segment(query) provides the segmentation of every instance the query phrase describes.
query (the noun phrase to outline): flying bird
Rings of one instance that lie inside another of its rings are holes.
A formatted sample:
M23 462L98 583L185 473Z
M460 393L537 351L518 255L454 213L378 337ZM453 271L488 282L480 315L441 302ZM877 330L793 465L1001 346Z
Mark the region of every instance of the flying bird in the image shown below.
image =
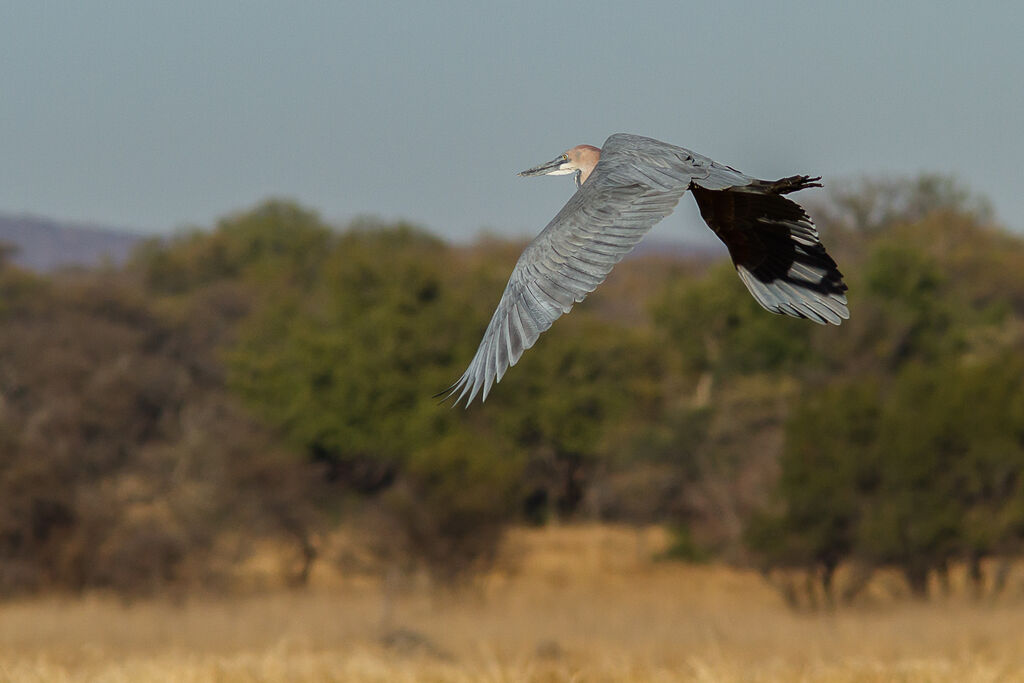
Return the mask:
M759 180L689 150L649 138L620 132L609 137L602 148L580 144L548 162L519 173L523 176L574 174L577 192L521 254L473 359L459 380L437 395L469 405L479 393L483 401L503 375L554 321L591 293L654 225L670 214L685 193L690 190L706 223L726 245L739 277L759 304L771 312L838 326L849 314L842 275L820 242L816 227L802 207L783 195L811 187L820 187L820 177L797 175L774 181Z

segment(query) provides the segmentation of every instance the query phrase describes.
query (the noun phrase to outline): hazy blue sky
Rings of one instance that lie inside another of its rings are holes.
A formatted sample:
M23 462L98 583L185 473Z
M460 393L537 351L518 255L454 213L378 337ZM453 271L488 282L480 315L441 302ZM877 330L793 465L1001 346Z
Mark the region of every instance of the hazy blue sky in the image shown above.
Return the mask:
M209 225L218 217L272 195L294 197L335 221L365 213L410 219L451 238L467 238L484 228L520 236L540 230L573 190L571 178L520 179L514 174L583 141L598 146L611 132L636 132L679 144L762 177L815 172L828 180L860 173L949 171L991 198L1004 223L1024 230L1024 50L1024 4L1017 2L805 2L574 2L567 0L503 3L498 10L483 2L276 2L211 0L51 2L0 2L0 211L32 213L158 232L188 224ZM665 222L660 235L695 229L696 212L687 208Z

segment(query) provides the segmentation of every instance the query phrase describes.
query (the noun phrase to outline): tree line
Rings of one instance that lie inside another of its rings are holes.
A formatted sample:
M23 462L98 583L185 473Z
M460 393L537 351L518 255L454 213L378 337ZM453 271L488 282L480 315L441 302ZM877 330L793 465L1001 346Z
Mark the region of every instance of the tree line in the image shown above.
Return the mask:
M135 593L224 582L258 538L278 539L295 549L287 580L301 585L316 562L342 562L323 553L322 535L342 526L353 533L371 567L426 572L439 582L460 581L491 565L506 526L581 518L677 528L676 557L715 558L774 571L803 571L827 600L854 599L863 580L836 587L837 567L897 567L913 593L923 595L959 561L967 564L981 591L984 559L1016 557L1024 534L1024 278L1024 241L996 225L986 202L945 177L846 183L810 208L849 282L851 321L835 329L772 315L758 308L725 260L648 256L625 260L589 299L560 321L510 370L484 404L453 411L431 397L458 377L471 357L522 245L483 237L471 246L453 246L412 225L359 220L339 230L293 201L273 200L225 218L212 227L145 244L125 267L36 275L5 264L0 272L0 458L0 590L7 594L99 588Z

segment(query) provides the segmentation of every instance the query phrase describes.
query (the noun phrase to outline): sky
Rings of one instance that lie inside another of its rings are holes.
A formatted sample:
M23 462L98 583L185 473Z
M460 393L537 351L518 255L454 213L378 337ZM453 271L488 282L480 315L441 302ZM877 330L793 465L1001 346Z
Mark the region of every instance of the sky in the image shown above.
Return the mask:
M681 145L764 179L800 173L823 175L827 183L866 174L949 173L990 198L1003 224L1024 232L1024 50L1024 4L1017 2L576 2L569 0L506 3L211 0L50 2L0 0L0 212L25 213L154 233L207 225L269 197L291 197L336 223L367 215L412 221L452 240L467 241L483 231L520 238L540 231L574 190L571 177L522 179L515 174L582 142L600 146L612 132L633 132ZM686 200L657 230L664 238L704 229Z

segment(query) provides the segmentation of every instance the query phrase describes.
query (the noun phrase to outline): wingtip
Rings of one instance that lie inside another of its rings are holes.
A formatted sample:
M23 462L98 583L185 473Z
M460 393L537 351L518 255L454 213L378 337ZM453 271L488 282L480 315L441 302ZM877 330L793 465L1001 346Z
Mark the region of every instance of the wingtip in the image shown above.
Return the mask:
M449 402L454 394L454 384L453 386L436 393L431 396L432 399L438 399L436 403L439 407ZM454 403L449 407L454 408L456 404Z

